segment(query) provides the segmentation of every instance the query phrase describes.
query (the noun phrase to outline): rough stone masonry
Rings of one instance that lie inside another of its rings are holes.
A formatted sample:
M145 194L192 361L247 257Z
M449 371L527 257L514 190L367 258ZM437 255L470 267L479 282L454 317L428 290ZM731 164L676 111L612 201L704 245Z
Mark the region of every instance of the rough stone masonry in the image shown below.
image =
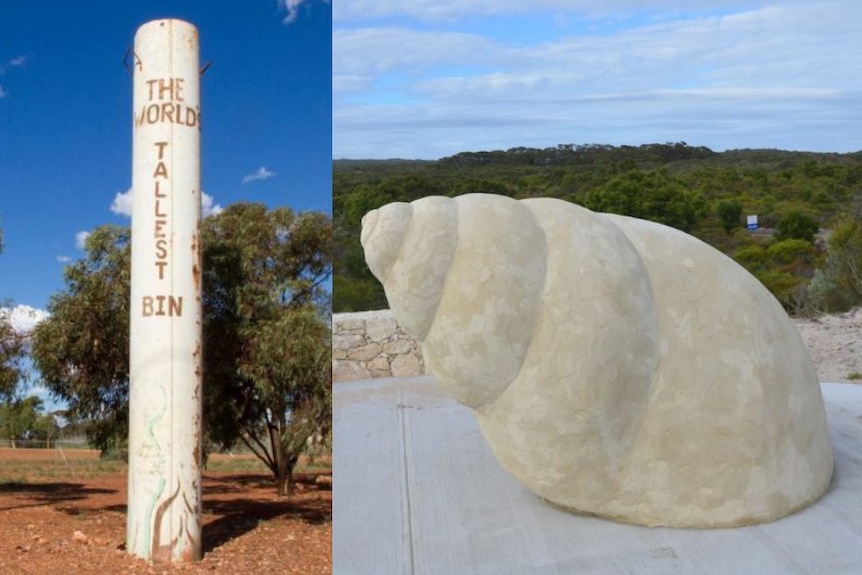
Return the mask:
M333 381L338 382L388 377L407 377L421 375L425 373L420 344L408 336L397 323L390 309L354 313L334 314L332 346L333 356Z

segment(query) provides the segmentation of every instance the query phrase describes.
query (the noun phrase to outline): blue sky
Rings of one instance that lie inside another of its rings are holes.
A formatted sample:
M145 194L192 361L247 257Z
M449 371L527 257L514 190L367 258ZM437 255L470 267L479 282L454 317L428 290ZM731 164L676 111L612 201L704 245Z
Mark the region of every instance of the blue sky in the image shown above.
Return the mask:
M121 63L138 27L149 20L169 17L187 20L199 28L202 63L213 62L202 79L202 190L211 199L210 210L239 201L252 201L299 210L331 211L331 6L326 0L256 0L241 3L194 0L155 0L64 2L44 0L5 0L0 6L0 220L5 248L0 257L0 301L9 297L17 305L43 310L52 294L63 287L62 273L65 263L84 255L77 243L90 229L105 223L129 225L127 195L131 182L132 79Z
M333 158L411 158L434 159L463 151L505 149L518 146L546 147L564 143L631 144L684 141L714 149L759 148L845 152L862 150L862 64L857 57L862 50L855 0L704 0L696 3L685 0L355 0L333 3Z

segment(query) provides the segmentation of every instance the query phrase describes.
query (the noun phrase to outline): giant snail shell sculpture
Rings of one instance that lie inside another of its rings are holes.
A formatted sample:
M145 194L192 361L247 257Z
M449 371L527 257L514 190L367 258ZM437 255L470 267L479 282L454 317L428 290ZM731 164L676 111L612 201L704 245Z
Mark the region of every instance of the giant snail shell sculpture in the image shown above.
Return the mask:
M538 496L570 510L635 524L692 527L736 526L770 521L810 505L829 488L833 465L823 401L815 369L796 329L780 305L759 282L725 255L687 234L662 225L628 217L593 212L561 200L542 198L518 201L502 196L475 194L453 198L427 197L410 203L391 203L364 216L361 238L369 268L381 280L393 312L404 329L421 342L426 364L444 390L475 412L482 433L501 466Z

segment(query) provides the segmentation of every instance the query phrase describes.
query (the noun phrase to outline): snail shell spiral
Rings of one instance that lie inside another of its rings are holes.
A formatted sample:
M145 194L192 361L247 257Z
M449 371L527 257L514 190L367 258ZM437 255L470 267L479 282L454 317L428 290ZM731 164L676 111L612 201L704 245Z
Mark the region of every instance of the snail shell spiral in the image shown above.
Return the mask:
M596 213L561 200L541 198L518 201L502 196L472 194L454 198L428 197L409 203L392 203L365 215L361 238L369 267L383 285L392 310L405 330L422 343L426 364L445 391L474 410L486 441L503 467L535 494L563 507L635 524L697 527L732 526L770 521L804 507L819 498L829 486L833 461L817 374L795 327L774 297L752 275L715 249L678 230L634 218Z

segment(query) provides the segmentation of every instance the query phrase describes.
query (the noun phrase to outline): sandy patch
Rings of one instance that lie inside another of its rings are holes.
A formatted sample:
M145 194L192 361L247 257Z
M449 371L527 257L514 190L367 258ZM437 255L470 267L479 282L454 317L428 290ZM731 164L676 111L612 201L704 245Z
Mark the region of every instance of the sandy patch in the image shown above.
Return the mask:
M795 322L810 352L821 382L852 382L862 384L862 308L858 308L842 314L825 315L812 319L796 319Z

